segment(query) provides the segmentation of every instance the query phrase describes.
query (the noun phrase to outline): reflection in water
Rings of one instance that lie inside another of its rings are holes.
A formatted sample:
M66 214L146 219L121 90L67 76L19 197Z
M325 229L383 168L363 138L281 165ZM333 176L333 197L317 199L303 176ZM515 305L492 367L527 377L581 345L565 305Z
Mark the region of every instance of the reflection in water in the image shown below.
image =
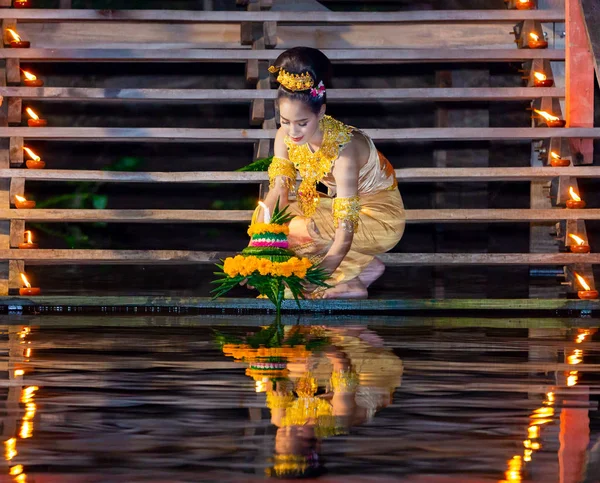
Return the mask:
M220 329L238 336L217 335L224 352L214 346L214 333L209 327L79 327L66 317L68 328L0 325L0 362L4 375L0 387L0 401L5 463L0 482L40 483L46 475L61 483L132 482L260 481L267 478L316 477L325 482L355 482L482 483L487 482L598 483L600 472L600 420L598 416L600 339L596 329L464 329L432 327L381 327L272 326L262 330L245 326Z
M393 392L400 385L403 368L401 360L383 346L383 340L373 332L363 327L339 329L330 329L320 326L306 327L298 326L284 328L277 319L272 325L235 343L224 343L222 333L218 336L225 354L247 364L246 374L254 379L257 392L266 393L266 405L270 411L270 420L277 428L272 466L266 470L267 476L288 477L320 476L324 469L320 451L322 439L347 434L351 427L370 421L378 411L391 403Z

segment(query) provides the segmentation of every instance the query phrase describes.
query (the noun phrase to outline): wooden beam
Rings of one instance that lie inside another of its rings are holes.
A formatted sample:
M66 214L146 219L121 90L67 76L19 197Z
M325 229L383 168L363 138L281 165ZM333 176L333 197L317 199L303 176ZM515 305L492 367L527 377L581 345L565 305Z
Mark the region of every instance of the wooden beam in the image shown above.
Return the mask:
M230 222L250 222L253 210L117 210L55 209L0 209L0 220L23 220L27 222L78 222L155 223L169 222L180 223ZM582 209L578 210L564 209L460 209L456 210L436 209L434 210L406 210L406 219L408 223L502 222L558 221L579 219L586 220L600 220L600 209Z
M283 51L279 49L253 50L247 49L159 49L150 47L134 49L120 48L79 49L73 48L49 49L40 48L20 49L4 49L3 58L40 62L63 62L70 61L93 62L144 61L149 62L192 62L199 61L222 62L245 62L252 59L273 61ZM397 63L401 62L414 63L443 62L511 62L535 59L565 60L565 51L556 49L465 49L432 48L430 49L322 49L332 62L384 63L389 62Z
M519 11L497 10L455 10L384 12L329 12L325 11L309 12L262 11L252 12L216 11L156 10L93 10L79 9L67 11L56 9L10 9L2 12L2 18L17 19L22 23L33 22L130 22L207 23L276 22L280 23L303 24L409 23L431 23L450 22L483 23L511 23L527 20L535 20L543 22L563 22L565 17L564 12L560 10L535 10Z
M67 140L81 140L101 142L112 140L116 141L189 142L201 142L231 140L242 141L250 141L275 138L276 129L226 129L162 128L151 127L127 128L93 127L76 128L70 127L41 128L19 127L0 127L0 137L22 137L26 139L38 139L62 141ZM409 142L426 141L460 141L548 139L554 137L600 138L600 128L495 128L418 128L396 129L364 129L366 133L375 140L389 140Z
M212 264L236 253L232 252L175 250L101 250L37 249L33 250L3 249L0 252L0 260L22 260L28 265L101 264L164 264L169 265L192 264ZM381 256L381 260L388 266L481 265L485 266L492 265L534 265L538 266L580 264L600 264L600 254L542 253L467 253L463 254L451 253L389 253Z
M277 89L155 89L73 88L45 87L37 88L13 86L11 87L0 87L0 96L49 101L152 101L174 101L185 102L197 100L218 102L227 101L249 101L257 99L276 100ZM453 102L474 101L525 101L545 97L565 97L564 89L555 87L547 88L522 87L514 88L406 88L392 89L388 88L340 89L327 90L328 101L370 102L420 100Z
M124 172L97 170L54 170L50 169L36 170L14 169L0 169L0 179L18 177L26 180L80 182L87 181L127 183L260 183L268 180L268 174L264 172L195 171L191 172ZM398 181L402 183L421 182L458 182L469 181L474 182L505 181L522 182L536 179L547 180L560 176L584 178L600 178L600 170L595 167L571 167L565 168L526 167L522 168L405 168L395 170Z

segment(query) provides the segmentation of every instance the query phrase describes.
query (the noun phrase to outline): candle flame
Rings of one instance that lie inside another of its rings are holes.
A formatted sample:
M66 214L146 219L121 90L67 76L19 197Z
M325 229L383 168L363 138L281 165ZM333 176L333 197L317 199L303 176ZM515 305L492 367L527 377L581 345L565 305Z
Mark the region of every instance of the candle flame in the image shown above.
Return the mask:
M581 354L573 354L569 356L568 355L567 360L568 364L572 365L576 365L581 363L582 361Z
M559 155L553 151L551 151L550 154L554 159L561 159L560 155Z
M32 119L37 120L39 120L39 116L30 108L26 108L26 111Z
M23 197L19 195L15 195L15 199L20 202L24 202L27 201L26 198Z
M31 421L23 421L20 431L19 435L21 439L26 439L31 437L33 433L33 426Z
M549 121L553 121L560 120L560 118L550 114L545 111L534 109L534 112L538 113L541 116L545 119Z
M10 471L9 470L11 476L15 476L20 475L23 471L23 465L17 465L12 467L11 466Z
M576 193L572 186L570 186L569 189L569 193L571 197L572 200L577 201L581 201L581 200L580 196Z
M5 30L13 37L14 41L18 41L17 42L21 41L21 37L17 34L17 32L12 29L9 28Z
M573 234L569 234L569 237L573 239L577 244L577 245L582 246L585 244L585 240L578 236Z
M528 429L528 438L531 439L537 439L539 436L539 426L530 426Z
M535 41L538 41L539 40L539 36L536 34L532 32L529 34L531 38Z
M31 73L21 69L23 73L27 80L37 80L37 76Z
M549 392L548 394L547 392L547 400L548 404L553 404L555 400L554 394L553 392Z
M579 274L575 273L575 275L579 283L584 290L589 291L591 290L590 286L588 284L585 279L581 276Z
M14 375L15 377L22 376L23 376L25 372L21 369L18 369L14 371Z
M539 80L542 81L546 80L547 78L548 77L544 74L536 71L535 73L534 71L534 77Z
M23 148L32 159L36 161L40 161L41 159L38 155L29 148L27 147L23 147Z
M25 242L29 244L31 244L33 243L32 236L32 232L29 230L28 230L24 232L25 238Z
M16 438L10 438L4 442L5 448L5 458L8 462L9 461L14 458L17 454L16 447Z
M24 273L21 273L20 275L22 280L24 284L27 288L31 288L31 285L26 276Z
M592 333L590 330L586 329L580 329L580 333L578 334L576 339L576 343L580 343L584 342L587 337Z
M568 376L567 381L567 385L568 387L572 387L578 384L578 372L576 371L574 371Z

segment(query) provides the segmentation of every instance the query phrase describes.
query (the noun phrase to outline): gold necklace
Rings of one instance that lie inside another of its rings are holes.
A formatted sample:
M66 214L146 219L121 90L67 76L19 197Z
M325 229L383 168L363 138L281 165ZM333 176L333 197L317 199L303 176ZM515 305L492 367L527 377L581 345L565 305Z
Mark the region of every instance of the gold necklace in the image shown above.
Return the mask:
M304 216L313 216L319 203L319 198L316 186L325 176L331 172L334 161L339 157L339 149L351 140L353 128L327 115L319 121L319 127L323 134L323 141L320 149L313 153L309 148L308 143L296 145L287 135L284 140L288 150L289 158L295 165L302 178L298 191L298 201Z

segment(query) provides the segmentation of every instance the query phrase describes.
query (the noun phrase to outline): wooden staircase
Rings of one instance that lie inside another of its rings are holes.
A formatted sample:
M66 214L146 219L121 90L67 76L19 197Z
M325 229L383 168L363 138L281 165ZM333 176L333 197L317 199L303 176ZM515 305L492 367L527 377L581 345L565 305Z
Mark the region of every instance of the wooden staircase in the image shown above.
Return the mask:
M107 183L193 183L248 184L265 185L266 173L209 170L145 172L122 172L76 169L52 169L52 162L43 170L23 169L23 145L39 141L101 143L175 143L208 142L255 144L255 157L269 156L276 127L273 103L276 93L270 85L266 68L283 50L299 43L320 47L336 65L451 63L480 66L484 63L521 63L528 77L531 65L562 65L574 52L564 50L557 32L563 22L582 22L581 10L565 20L565 9L454 11L360 12L285 12L269 10L273 2L251 1L246 12L146 10L118 11L12 9L8 0L0 0L3 33L11 27L32 44L28 49L2 48L3 67L0 71L0 94L3 98L0 119L0 195L0 295L10 295L21 286L20 275L29 265L76 264L211 264L227 253L184 250L77 250L19 249L27 223L101 222L126 223L247 223L252 212L244 210L15 209L13 196L27 194L27 182L97 181ZM532 155L532 163L518 167L491 167L485 166L398 168L396 172L402 189L407 183L515 181L532 183L532 203L530 209L411 209L411 198L406 198L408 230L414 223L542 223L554 247L538 254L533 239L542 235L532 233L532 253L390 253L383 257L389 266L498 266L513 265L565 267L566 282L572 282L573 270L583 273L593 286L592 265L600 263L600 254L572 254L558 248L568 246L567 231L585 231L584 220L600 220L600 209L563 209L565 189L579 178L599 178L600 172L591 164L590 151L578 161L573 150L571 167L550 168L548 148L555 139L591 140L600 137L600 129L580 121L593 112L573 109L568 103L564 106L568 128L545 128L534 118L531 127L468 127L384 128L365 129L376 141L444 143L513 140L529 141L543 150ZM153 126L128 128L98 127L23 127L23 105L32 100L39 106L54 102L129 103L143 100L150 103L215 102L247 102L251 104L248 128L203 129ZM202 62L245 63L247 81L257 89L192 89L64 87L22 87L20 62L33 66L39 63L77 63L90 61L112 63L151 63L164 70L172 63ZM331 89L328 93L331 103L358 102L367 104L427 100L449 106L475 102L531 101L533 107L562 104L571 85L558 70L554 73L556 87L487 87L355 88ZM507 35L516 26L514 33L536 27L550 33L548 49L516 48L514 35ZM554 204L539 198L550 182L559 187ZM559 222L563 228L557 245L550 238L548 226ZM551 291L535 295L543 297L560 295ZM7 304L21 299L7 297ZM240 159L240 166L252 160Z

